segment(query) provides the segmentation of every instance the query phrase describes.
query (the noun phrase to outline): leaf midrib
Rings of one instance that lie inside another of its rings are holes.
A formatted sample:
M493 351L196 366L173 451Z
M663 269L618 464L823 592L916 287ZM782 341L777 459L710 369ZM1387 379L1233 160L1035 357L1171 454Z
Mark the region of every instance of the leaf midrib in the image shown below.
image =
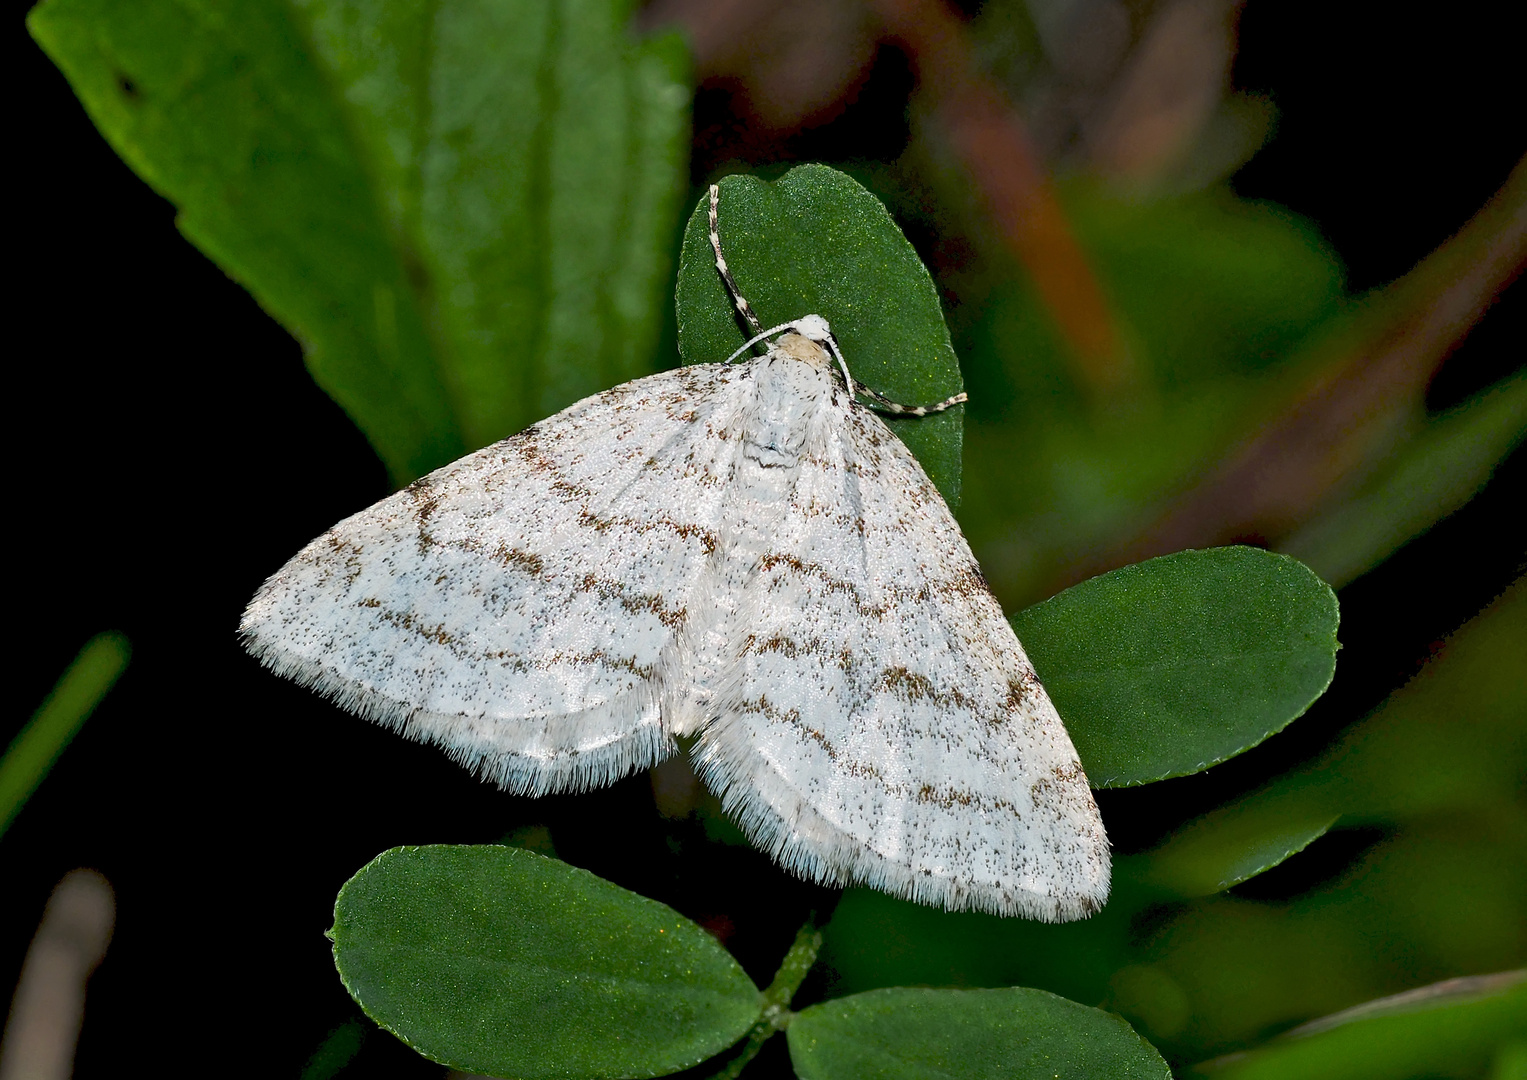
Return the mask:
M1284 660L1292 662L1306 661L1311 658L1324 659L1326 654L1318 644L1295 652L1279 649L1255 649L1238 652L1228 652L1211 660L1174 662L1169 660L1161 660L1138 664L1123 662L1111 666L1067 667L1064 674L1052 675L1053 681L1071 684L1093 684L1114 679L1123 674L1142 672L1152 674L1190 674L1218 669L1227 665L1239 664L1249 660L1268 661Z
M467 965L494 972L525 972L533 976L543 976L540 981L582 984L603 984L608 986L638 988L647 994L659 989L663 996L671 997L675 992L691 997L730 1001L739 998L718 989L699 986L692 982L673 982L675 977L694 972L665 971L659 979L642 979L635 976L592 972L585 968L564 967L553 964L486 957L479 953L445 948L377 943L352 942L341 950L387 956L400 954L444 961L449 964ZM698 968L702 964L694 963L689 968Z

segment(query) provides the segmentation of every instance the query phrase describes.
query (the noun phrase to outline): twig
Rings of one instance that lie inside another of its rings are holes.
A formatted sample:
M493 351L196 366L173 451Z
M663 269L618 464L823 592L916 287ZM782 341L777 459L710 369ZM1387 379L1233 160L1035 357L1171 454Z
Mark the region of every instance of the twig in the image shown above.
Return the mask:
M84 1012L87 980L103 958L112 935L115 910L113 891L107 880L95 871L80 869L68 873L53 891L25 960L0 1049L0 1080L67 1080L71 1075Z

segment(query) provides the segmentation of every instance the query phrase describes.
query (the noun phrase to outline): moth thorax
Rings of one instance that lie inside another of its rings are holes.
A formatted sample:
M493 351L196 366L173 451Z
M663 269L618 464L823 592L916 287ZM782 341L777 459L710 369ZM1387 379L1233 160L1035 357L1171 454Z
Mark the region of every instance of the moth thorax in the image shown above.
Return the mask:
M831 355L820 345L801 334L792 331L784 334L775 342L774 351L822 370L831 370L833 363Z

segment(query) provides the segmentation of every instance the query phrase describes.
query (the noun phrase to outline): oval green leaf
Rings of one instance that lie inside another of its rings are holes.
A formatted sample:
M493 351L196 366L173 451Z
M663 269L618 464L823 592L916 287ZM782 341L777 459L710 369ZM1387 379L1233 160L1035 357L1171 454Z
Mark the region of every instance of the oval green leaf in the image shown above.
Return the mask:
M730 176L720 181L719 232L726 261L746 299L766 328L817 313L828 320L856 379L905 405L938 402L962 390L960 371L933 281L912 247L878 199L847 175L822 165L802 165L771 184L749 176ZM747 339L716 267L709 239L709 194L696 205L685 232L676 291L679 350L685 364L723 361ZM959 505L963 408L957 407L930 417L887 419L895 432L912 451L951 507Z
M892 988L866 992L810 1007L794 1018L787 1035L796 1074L804 1080L1015 1080L1146 1080L1169 1080L1171 1072L1157 1051L1121 1018L1038 989L951 990Z
M516 1078L597 1078L657 1076L687 1068L719 1052L742 1036L761 1013L761 995L736 962L711 936L664 905L629 892L584 871L524 850L497 846L434 846L392 849L373 860L341 888L335 907L334 954L343 983L367 1015L424 1055L464 1071Z
M1195 773L1251 748L1298 717L1326 689L1334 672L1338 615L1336 596L1313 572L1294 559L1246 546L1175 553L1100 575L1013 616L1011 622L1064 721L1094 787L1122 787Z
M103 135L136 173L178 208L180 230L301 341L312 377L359 425L400 483L598 390L652 370L669 265L665 250L681 197L689 99L686 49L674 35L638 42L626 36L627 0L467 0L446 4L391 4L375 0L144 0L130 8L104 0L46 0L29 15L28 28L68 79Z

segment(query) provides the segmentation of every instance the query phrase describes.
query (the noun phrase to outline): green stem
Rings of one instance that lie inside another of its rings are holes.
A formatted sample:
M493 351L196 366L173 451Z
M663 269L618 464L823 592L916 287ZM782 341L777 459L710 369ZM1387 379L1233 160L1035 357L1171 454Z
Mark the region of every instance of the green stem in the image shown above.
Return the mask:
M86 720L125 669L130 654L127 639L119 633L109 632L97 635L87 643L25 727L18 734L0 760L0 837L4 832Z
M775 1034L787 1027L792 1017L789 1006L801 983L815 962L823 940L813 911L801 927L770 984L762 993L764 1006L760 1017L747 1034L742 1050L719 1071L712 1076L712 1080L738 1080L743 1070L757 1055L766 1041Z

